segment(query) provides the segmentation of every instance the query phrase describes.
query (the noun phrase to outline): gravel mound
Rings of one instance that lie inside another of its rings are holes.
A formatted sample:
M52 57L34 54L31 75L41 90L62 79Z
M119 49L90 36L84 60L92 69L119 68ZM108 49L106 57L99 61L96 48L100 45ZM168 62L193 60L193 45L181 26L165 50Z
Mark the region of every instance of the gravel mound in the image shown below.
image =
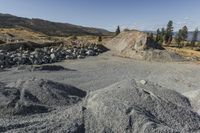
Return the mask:
M59 83L47 80L39 79L31 79L29 80L19 80L16 82L11 83L5 86L1 85L0 92L0 115L23 115L47 112L57 107L64 106L69 106L78 103L82 98L86 96L86 92L72 86Z
M65 108L65 107L60 110L59 109L48 113L38 114L37 116L37 114L30 116L27 115L27 116L20 117L20 116L7 119L3 118L0 118L0 132L15 133L33 133L37 132L52 133L85 133L85 130L84 125L82 121L82 118L81 107L77 104L69 108Z
M199 113L197 114L200 114L200 90L193 90L195 91L190 91L183 94L187 97L188 97L188 98L190 101L194 110Z
M87 93L72 87L67 87L62 89L65 85L45 80L32 79L32 80L19 81L5 86L10 89L14 86L17 88L26 88L24 92L30 91L32 95L35 94L34 90L41 91L39 95L37 91L37 100L32 100L36 98L24 96L22 101L32 105L29 110L35 110L36 107L39 110L44 110L49 107L53 107L62 106L50 112L44 113L42 114L28 115L21 117L21 115L17 115L11 119L5 119L0 116L0 132L58 132L81 133L89 132L108 133L153 133L194 133L200 131L200 117L197 113L193 111L189 101L186 97L174 91L162 87L153 83L143 80L139 82L134 80L124 80L108 87L91 92L84 101L69 107L70 103L78 103L68 97L78 97L79 100L84 97ZM3 94L5 98L5 93L1 93L1 100L0 104L2 107L3 103L11 103L11 96L14 100L17 92L14 91L9 93L10 97L5 100L2 96ZM20 109L15 105L15 109L11 108L14 110ZM48 96L51 100L45 100ZM33 89L28 89L27 86L29 86ZM46 88L44 89L36 89L38 88ZM2 112L2 108L0 108L1 114ZM0 84L2 87L5 84ZM43 93L48 92L48 95ZM26 107L28 105L22 104ZM51 88L57 88L56 90ZM62 95L68 95L65 97ZM20 89L15 89L20 91Z
M138 132L153 133L160 132L164 133L191 132L200 132L200 116L195 112L193 112L189 101L187 98L176 92L148 82L143 84L134 80L125 80L120 82L106 88L91 93L88 98L86 106L87 110L86 120L86 129L90 132L119 132L123 133L128 132L132 132L136 133Z

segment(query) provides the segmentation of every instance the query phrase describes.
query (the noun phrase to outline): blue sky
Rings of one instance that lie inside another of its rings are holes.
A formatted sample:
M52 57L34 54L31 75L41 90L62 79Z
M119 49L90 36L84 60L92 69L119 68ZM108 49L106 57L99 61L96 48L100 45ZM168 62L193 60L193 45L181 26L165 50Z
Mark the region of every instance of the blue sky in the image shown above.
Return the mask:
M116 29L116 26L119 25L123 28L133 28L141 30L155 30L159 27L164 27L169 20L174 20L174 26L175 30L176 30L184 25L188 26L189 30L193 30L197 27L200 27L200 0L0 0L0 13L7 13L19 16L31 18L40 18L52 21L69 23L86 26L104 28L110 30Z

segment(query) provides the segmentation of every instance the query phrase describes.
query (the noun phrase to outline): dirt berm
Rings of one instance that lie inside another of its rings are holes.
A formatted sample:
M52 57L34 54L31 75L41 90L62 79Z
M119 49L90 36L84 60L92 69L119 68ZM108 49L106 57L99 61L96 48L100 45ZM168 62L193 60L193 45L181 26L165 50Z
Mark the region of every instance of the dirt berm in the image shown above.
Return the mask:
M115 55L123 57L132 58L141 60L158 61L166 62L167 61L180 61L184 59L179 55L172 52L170 52L161 47L161 45L157 43L153 40L149 38L148 34L140 31L134 30L130 30L132 31L126 31L121 33L106 44L106 45L113 53Z

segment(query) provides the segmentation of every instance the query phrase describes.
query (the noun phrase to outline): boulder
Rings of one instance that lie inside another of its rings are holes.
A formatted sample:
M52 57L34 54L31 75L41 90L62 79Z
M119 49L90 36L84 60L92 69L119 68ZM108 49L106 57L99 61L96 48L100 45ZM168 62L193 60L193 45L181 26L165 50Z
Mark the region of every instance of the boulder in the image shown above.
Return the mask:
M86 55L91 56L95 56L95 52L92 50L87 50L86 53Z
M131 50L142 51L148 48L147 43L148 39L148 35L146 33L135 30L130 31L124 32L121 33L110 41L111 42L108 42L106 46L112 50L115 50L123 53L124 52L127 50Z
M170 61L182 61L183 59L180 55L170 52L161 47L162 46L154 41L155 40L150 39L147 33L135 30L130 30L132 31L126 31L121 33L106 44L107 47L113 51L113 54L118 56L136 59L140 60L159 61L165 62Z
M82 55L78 55L77 58L80 59L84 59L86 57Z
M50 56L51 58L51 60L56 61L56 56L53 52Z
M73 56L71 55L66 55L66 59L73 59Z

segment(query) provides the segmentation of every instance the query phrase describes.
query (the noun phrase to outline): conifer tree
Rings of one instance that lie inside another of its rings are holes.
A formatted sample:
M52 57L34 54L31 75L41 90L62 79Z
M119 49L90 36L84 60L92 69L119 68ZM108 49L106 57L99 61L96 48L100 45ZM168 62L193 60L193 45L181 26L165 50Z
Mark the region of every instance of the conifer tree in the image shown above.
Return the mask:
M102 36L99 36L98 38L98 42L102 42Z
M186 41L188 37L188 30L187 26L184 26L182 29L182 37L183 41Z
M167 27L165 33L165 43L169 45L170 45L173 38L173 21L170 20L167 25Z
M121 31L119 26L118 26L115 33L116 37L119 33L120 34Z
M192 41L191 42L191 46L194 46L198 38L198 29L197 27L193 33Z

